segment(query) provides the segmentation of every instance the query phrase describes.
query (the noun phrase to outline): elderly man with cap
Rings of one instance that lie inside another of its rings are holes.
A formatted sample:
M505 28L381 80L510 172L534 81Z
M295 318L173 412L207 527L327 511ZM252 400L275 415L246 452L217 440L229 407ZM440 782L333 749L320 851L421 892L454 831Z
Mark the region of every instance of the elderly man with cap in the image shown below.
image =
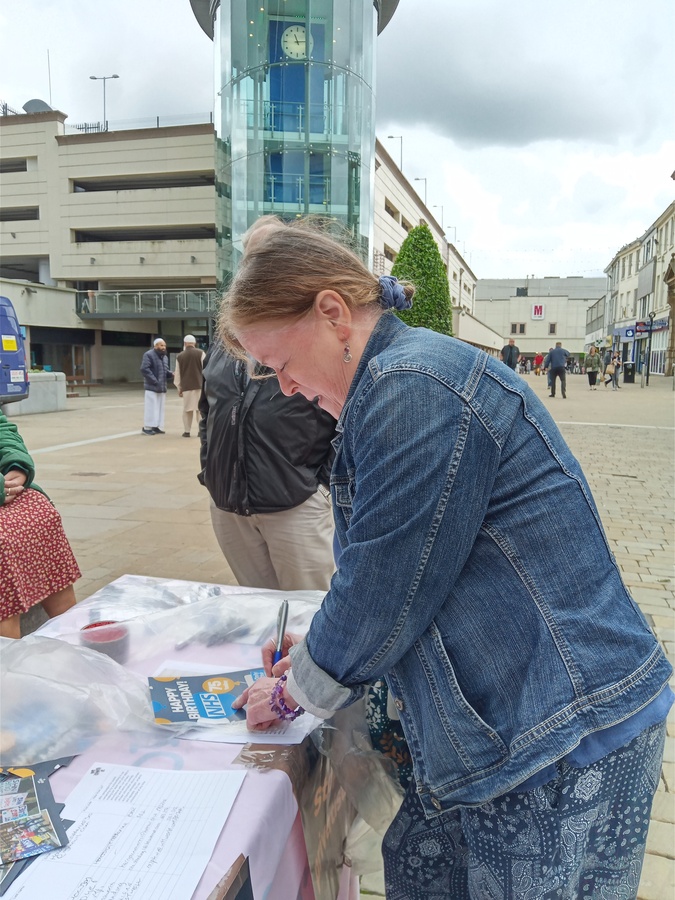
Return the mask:
M162 338L155 338L153 348L144 354L140 370L143 375L145 392L144 421L143 434L147 435L164 434L163 428L164 424L167 383L174 378L169 368L166 344Z
M205 354L196 347L196 339L193 335L189 334L184 337L184 350L177 356L174 377L174 383L182 400L183 406L183 437L190 437L192 422L194 413L199 418L198 406L203 382L203 362Z

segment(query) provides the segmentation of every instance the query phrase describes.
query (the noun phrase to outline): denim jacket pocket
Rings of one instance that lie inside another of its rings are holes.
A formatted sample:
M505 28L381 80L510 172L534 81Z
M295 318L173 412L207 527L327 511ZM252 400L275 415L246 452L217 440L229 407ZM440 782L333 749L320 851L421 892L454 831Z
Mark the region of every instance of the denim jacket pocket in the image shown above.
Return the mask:
M404 726L409 712L408 724L415 731L412 740L422 751L415 755L419 765L417 773L421 799L429 791L429 796L442 800L444 796L472 781L479 775L492 767L501 765L508 757L509 751L499 734L484 721L464 696L437 626L433 624L416 643L412 652L415 661L410 663L418 670L417 675L423 677L432 706L427 698L415 714L415 697L407 698L401 684L410 684L410 673L402 672L400 682L397 676L400 672L398 665L393 678L395 692L401 691ZM429 714L436 720L442 731L435 727L429 727ZM438 745L439 732L444 734L443 746Z
M352 497L350 481L348 477L336 478L334 474L331 480L331 486L335 500L335 512L341 512L344 518L345 526L349 528L352 512Z

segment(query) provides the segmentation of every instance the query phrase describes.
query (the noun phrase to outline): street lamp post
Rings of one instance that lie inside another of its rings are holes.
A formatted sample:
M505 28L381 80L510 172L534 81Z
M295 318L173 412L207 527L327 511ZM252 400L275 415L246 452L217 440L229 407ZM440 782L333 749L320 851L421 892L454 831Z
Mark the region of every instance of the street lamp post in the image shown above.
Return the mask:
M424 202L425 208L427 205L427 178L415 177L414 180L416 181L420 181L424 182Z
M648 316L650 321L649 326L649 331L647 353L646 378L646 385L649 386L650 368L651 358L652 336L653 324L655 316L655 311L649 311Z
M120 78L118 74L113 74L109 76L90 76L90 80L99 80L103 81L103 122L104 130L107 130L106 117L106 81L110 79L116 79Z
M386 139L394 139L399 140L400 144L400 169L402 173L402 164L403 156L402 152L403 142L403 136L399 135L388 135Z
M444 209L443 205L434 205L433 209L437 208L441 210L441 230L444 231Z
M449 226L448 225L447 230L452 229L454 233L453 242L456 246L457 241L456 236L456 227L454 226Z

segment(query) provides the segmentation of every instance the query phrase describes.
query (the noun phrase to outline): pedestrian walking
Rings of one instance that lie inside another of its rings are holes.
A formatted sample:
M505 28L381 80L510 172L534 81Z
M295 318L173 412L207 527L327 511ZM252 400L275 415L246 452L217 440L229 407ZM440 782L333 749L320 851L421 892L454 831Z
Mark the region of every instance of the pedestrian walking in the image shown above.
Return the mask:
M339 420L331 482L340 559L336 573L307 633L273 669L275 678L260 678L235 703L246 707L249 729L261 732L306 710L324 718L361 698L369 683L384 677L407 740L415 777L383 842L386 893L389 898L470 897L636 897L653 795L658 786L671 694L672 668L621 579L586 479L552 419L527 384L474 346L428 330L406 326L392 311L411 307L413 288L389 276L375 277L354 253L303 223L268 225L244 256L221 308L221 331L233 350L274 368L284 395L312 398Z
M205 355L203 351L197 348L196 339L193 335L189 334L184 337L184 350L177 356L174 374L174 384L182 401L183 437L190 437L193 418L193 414L199 420L199 412L198 407L202 389L203 379L203 362Z
M612 386L612 390L615 391L620 389L618 382L619 375L622 364L620 354L616 352L610 355L609 360L606 362L604 372L604 387L606 388L610 383ZM605 359L607 359L607 355L606 353Z
M595 346L591 346L588 354L585 360L585 368L588 380L590 390L598 390L596 385L598 374L601 368L601 361L600 356Z
M520 354L519 348L515 344L515 340L511 338L508 342L502 349L500 353L500 359L510 368L515 371L517 366Z
M566 349L562 348L561 342L556 342L555 347L550 350L544 362L545 368L549 370L551 374L550 385L550 397L555 397L556 391L556 379L560 379L562 398L566 398L566 369L569 353Z
M619 353L615 352L612 359L612 363L614 368L612 379L612 389L615 391L620 389L619 378L623 363Z
M146 435L164 434L165 408L167 385L174 378L169 368L166 344L162 338L155 338L153 348L144 354L141 365L140 370L143 375L145 392L144 405L144 422L142 433Z

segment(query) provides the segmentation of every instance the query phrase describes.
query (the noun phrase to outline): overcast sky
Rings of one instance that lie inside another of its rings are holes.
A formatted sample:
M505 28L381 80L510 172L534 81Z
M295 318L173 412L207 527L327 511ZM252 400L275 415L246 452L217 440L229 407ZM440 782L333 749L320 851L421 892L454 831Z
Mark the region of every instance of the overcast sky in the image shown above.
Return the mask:
M398 163L401 143L386 136L403 135L403 171L424 198L424 177L429 206L479 277L600 275L619 247L639 236L675 197L674 57L675 3L665 0L400 0L399 8L378 41L377 134ZM197 25L188 0L21 0L0 0L0 99L16 109L35 96L68 114L70 124L102 118L102 82L91 81L89 75L119 74L119 79L106 82L107 118L112 122L155 116L209 113L213 104L213 45Z

